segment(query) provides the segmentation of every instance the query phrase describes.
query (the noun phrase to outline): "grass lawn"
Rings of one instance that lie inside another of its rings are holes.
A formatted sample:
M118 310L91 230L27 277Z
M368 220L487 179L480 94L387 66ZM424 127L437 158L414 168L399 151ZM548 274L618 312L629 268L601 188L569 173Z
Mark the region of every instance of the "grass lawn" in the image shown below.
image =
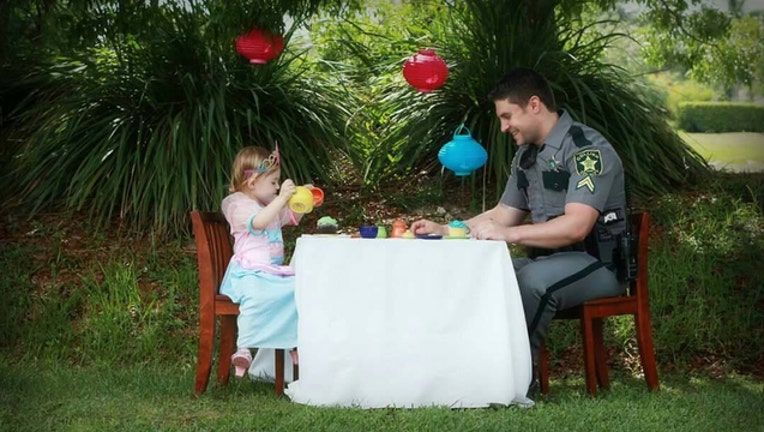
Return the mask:
M679 136L705 158L711 162L714 166L732 171L764 171L764 133L688 133L680 131Z
M153 367L72 368L30 363L10 365L7 359L0 359L0 431L210 431L278 430L291 431L495 431L518 430L655 431L659 430L702 431L737 430L764 431L764 383L739 376L733 376L720 381L706 378L690 377L676 373L661 376L661 389L654 393L649 392L641 379L614 373L610 391L595 399L585 394L583 380L579 378L551 381L551 395L538 399L534 408L468 409L429 408L364 410L353 408L323 408L293 404L287 398L277 399L270 384L233 380L227 388L213 387L199 399L192 396L193 367Z

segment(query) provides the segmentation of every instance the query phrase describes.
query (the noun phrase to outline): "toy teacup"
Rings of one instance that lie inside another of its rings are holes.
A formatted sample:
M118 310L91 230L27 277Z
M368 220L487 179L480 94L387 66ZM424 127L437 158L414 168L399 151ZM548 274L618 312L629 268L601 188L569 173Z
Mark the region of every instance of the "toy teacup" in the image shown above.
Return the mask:
M293 195L288 201L289 208L296 213L309 213L312 211L314 204L314 200L313 195L307 187L301 186L297 186Z
M324 194L323 190L319 188L314 186L310 190L313 196L313 203L314 207L318 207L322 205L324 201Z
M316 187L310 188L303 186L296 186L294 195L288 200L288 205L291 210L296 213L309 213L313 210L314 206L319 206L323 203L324 195L323 191L319 188Z
M378 227L374 225L369 225L367 226L361 226L359 230L360 234L362 238L376 238L378 234Z

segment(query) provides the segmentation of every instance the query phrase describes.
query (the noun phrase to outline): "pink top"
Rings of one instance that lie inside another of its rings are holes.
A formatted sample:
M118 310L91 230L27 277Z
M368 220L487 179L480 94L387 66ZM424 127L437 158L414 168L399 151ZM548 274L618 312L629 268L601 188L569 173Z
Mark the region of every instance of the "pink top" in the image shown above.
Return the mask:
M251 225L253 218L264 208L257 202L241 192L236 192L227 196L222 202L222 211L230 226L231 232L235 240L231 262L235 262L247 269L258 270L277 275L294 275L293 267L283 265L284 261L284 248L281 227L288 224L296 225L296 220L292 211L285 207L280 211L278 218L274 218L264 230L254 230Z

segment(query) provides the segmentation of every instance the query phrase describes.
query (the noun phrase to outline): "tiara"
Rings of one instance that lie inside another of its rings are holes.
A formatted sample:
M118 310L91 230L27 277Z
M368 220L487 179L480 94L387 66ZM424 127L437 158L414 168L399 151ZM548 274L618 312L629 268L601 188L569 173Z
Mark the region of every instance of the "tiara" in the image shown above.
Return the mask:
M267 159L262 160L256 169L248 169L244 171L245 179L249 178L256 174L261 174L268 171L274 167L280 167L280 153L278 147L278 143L276 140L275 149L270 155Z

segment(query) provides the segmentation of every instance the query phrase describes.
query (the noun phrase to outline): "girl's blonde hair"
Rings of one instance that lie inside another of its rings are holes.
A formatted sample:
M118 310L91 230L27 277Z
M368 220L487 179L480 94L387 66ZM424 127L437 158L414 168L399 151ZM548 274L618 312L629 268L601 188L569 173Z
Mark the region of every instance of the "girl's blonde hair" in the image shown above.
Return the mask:
M268 174L280 168L279 157L275 150L273 153L262 147L256 146L248 146L241 149L236 156L233 163L231 173L231 181L229 187L229 192L235 192L243 190L247 180L254 176L255 178L259 176Z

